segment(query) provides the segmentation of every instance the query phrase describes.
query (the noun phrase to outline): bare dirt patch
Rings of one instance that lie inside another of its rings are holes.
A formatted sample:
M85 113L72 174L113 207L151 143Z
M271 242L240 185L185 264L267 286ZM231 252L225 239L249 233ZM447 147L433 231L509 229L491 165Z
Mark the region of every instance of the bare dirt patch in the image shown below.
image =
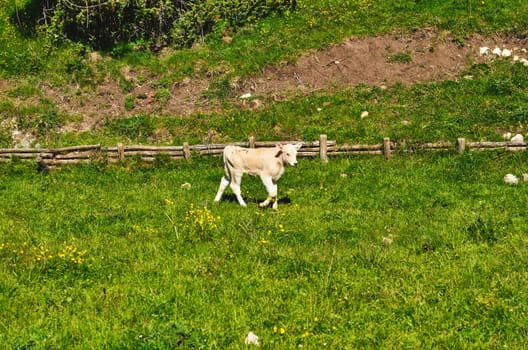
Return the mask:
M296 64L266 68L264 75L254 79L256 93L279 95L287 91L298 90L309 93L320 89L351 87L361 84L384 86L398 82L409 84L420 82L456 79L464 69L468 68L471 64L485 62L495 59L492 55L480 56L479 49L484 46L515 49L519 52L528 46L527 40L503 37L487 38L479 36L468 37L461 41L449 36L429 31L420 31L410 35L387 35L378 37L352 38L322 51L311 52L300 58Z
M528 58L528 54L520 50L528 48L528 40L506 37L483 37L478 35L457 39L449 35L428 30L423 30L407 35L393 34L376 37L352 38L324 50L312 51L300 57L296 63L266 67L261 74L239 80L236 85L237 96L249 93L260 101L279 100L295 94L308 94L318 90L350 88L360 84L386 86L398 82L409 84L420 82L457 79L462 71L474 63L486 62L498 58L491 54L484 56L479 54L479 48L483 46L513 49L513 53ZM43 89L45 97L54 101L60 110L71 115L78 115L82 120L64 128L64 130L88 130L97 126L106 118L140 114L185 115L197 112L209 112L222 109L218 101L203 98L203 92L208 89L210 82L207 78L188 78L172 85L168 99L162 102L152 84L156 77L150 77L139 82L134 79L135 71L128 71L127 76L133 82L131 91L124 93L117 81L107 78L92 92L75 93L76 87L51 87ZM251 103L238 99L242 108L259 108L263 103ZM1 82L0 95L4 95L6 90L13 87L13 83ZM126 108L126 99L133 99L133 108Z

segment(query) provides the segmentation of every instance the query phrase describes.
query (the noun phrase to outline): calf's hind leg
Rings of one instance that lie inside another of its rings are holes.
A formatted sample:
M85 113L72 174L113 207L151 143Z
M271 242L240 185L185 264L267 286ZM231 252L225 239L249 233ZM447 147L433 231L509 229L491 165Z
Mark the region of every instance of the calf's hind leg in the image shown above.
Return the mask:
M242 176L244 174L237 174L232 177L231 181L230 186L238 201L241 206L245 207L247 206L241 195L241 188L240 188Z
M273 180L271 177L262 177L261 175L261 179L267 190L268 194L268 196L266 200L260 203L259 204L260 207L265 207L269 205L270 201L272 201L273 202L272 207L273 209L277 209L278 204L277 199L277 185Z

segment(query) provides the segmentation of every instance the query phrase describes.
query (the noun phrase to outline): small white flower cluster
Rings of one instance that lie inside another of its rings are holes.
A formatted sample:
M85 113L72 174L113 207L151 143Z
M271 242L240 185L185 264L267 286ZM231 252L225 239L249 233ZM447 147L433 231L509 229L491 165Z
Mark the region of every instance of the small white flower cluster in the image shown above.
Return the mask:
M484 46L479 49L480 56L484 56L490 54L490 53L498 57L502 57L507 58L512 57L514 62L521 62L524 66L528 67L528 59L521 57L517 53L524 54L526 55L528 51L524 48L520 49L517 48L511 49L495 47L493 50L488 47Z

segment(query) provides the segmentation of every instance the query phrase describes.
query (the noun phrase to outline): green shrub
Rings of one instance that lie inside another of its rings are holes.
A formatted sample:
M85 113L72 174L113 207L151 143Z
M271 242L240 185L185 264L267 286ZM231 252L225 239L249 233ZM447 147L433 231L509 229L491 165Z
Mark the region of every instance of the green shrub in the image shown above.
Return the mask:
M97 49L110 49L121 43L132 43L134 48L141 49L149 47L154 49L163 47L170 44L181 47L191 45L210 31L216 23L222 23L226 28L238 26L245 23L252 22L273 12L279 12L291 9L295 4L295 0L272 0L263 2L258 0L236 1L217 0L213 1L189 0L185 1L161 0L156 2L145 0L108 0L104 2L97 0L56 0L49 3L49 9L53 9L51 23L45 25L49 38L53 41L71 40L86 43Z

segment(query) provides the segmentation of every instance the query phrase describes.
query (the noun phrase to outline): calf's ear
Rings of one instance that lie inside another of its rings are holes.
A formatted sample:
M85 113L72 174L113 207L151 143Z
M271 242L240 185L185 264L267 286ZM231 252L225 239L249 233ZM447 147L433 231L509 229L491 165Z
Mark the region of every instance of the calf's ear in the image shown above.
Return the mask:
M296 144L295 143L295 147L298 151L302 146L303 144L300 142Z
M283 152L282 149L282 144L276 144L277 153L275 155L276 158L280 157Z

